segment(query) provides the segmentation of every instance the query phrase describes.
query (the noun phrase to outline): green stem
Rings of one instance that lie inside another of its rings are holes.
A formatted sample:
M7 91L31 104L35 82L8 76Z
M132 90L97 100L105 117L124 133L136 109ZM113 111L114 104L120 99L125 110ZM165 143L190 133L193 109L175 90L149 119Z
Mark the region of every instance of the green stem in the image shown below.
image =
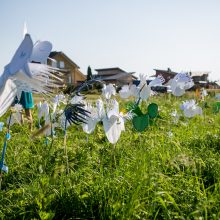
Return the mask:
M64 137L64 153L66 157L66 164L67 170L67 174L69 174L69 164L68 160L67 147L67 142L66 144L67 140L67 131L66 133L67 127L67 118L65 121Z

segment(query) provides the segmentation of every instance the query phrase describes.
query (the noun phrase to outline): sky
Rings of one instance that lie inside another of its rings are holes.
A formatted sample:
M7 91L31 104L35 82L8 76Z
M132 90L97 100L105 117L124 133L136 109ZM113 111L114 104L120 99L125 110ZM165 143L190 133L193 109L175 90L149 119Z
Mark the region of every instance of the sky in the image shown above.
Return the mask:
M141 73L150 76L155 73L154 69L164 69L171 68L171 70L176 72L187 71L211 71L209 80L220 80L220 0L64 0L60 1L56 0L39 0L35 1L25 0L0 0L0 72L3 72L4 66L9 63L16 50L23 38L23 30L24 22L26 22L28 31L31 35L34 42L38 40L49 40L53 45L53 50L58 51L62 51L78 65L85 75L90 64L94 74L97 72L93 69L103 68L118 67L128 72L134 72L137 76Z

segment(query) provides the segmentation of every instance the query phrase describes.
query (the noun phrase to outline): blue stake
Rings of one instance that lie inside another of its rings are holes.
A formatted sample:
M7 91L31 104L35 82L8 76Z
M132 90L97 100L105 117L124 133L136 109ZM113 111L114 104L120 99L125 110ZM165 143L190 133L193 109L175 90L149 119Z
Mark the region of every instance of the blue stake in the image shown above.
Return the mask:
M3 146L2 155L0 163L0 188L1 190L2 175L3 171L5 173L8 173L8 168L5 164L4 166L4 160L6 152L7 144L7 140L11 139L10 138L10 126L12 114L12 111L10 114L8 126L6 135L5 136L4 144Z
M68 161L67 146L67 142L66 144L67 140L66 141L67 137L67 130L66 132L67 128L67 119L65 119L64 135L64 152L66 157L67 171L67 175L69 172L69 165Z

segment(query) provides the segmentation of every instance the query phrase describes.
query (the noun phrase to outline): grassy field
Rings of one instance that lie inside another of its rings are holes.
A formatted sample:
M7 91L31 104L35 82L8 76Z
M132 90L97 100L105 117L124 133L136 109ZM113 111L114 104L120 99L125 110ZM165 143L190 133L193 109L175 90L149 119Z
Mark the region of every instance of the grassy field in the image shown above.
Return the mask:
M67 174L66 156L64 152L63 131L59 129L56 130L56 135L53 140L49 138L49 143L45 143L45 137L39 137L33 140L27 126L15 125L11 127L11 138L8 142L8 146L6 154L6 162L9 168L9 173L3 176L2 187L0 194L0 219L7 219L200 219L220 219L220 162L219 158L220 148L220 113L214 114L212 108L215 99L208 98L206 108L203 108L203 117L198 116L191 119L181 117L176 125L169 114L175 109L179 109L180 101L187 99L186 95L180 98L166 96L152 97L148 103L154 102L159 105L161 118L158 118L144 133L138 133L134 130L130 121L126 123L126 131L122 133L120 140L114 146L108 143L101 125L96 128L94 134L87 136L80 127L72 126L67 130L67 150L70 172ZM5 128L0 134L0 143L4 143ZM142 105L143 112L147 106ZM122 109L126 103L121 103ZM35 123L37 126L37 120L35 116ZM205 106L201 101L200 106ZM6 116L0 120L5 120Z

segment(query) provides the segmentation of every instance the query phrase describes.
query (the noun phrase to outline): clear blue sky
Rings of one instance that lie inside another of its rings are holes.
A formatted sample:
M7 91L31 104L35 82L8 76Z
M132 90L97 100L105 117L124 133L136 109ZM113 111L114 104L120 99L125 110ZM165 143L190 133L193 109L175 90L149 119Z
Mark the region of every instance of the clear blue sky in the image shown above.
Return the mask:
M0 0L0 27L1 31L0 38L0 71L2 72L5 65L9 62L22 39L23 25L25 20L27 23L28 31L31 35L33 40L48 40L52 42L53 46L53 50L62 51L81 67L81 69L85 74L89 64L93 69L97 68L120 67L128 72L133 71L150 75L154 74L153 68L166 69L169 67L174 71L212 71L210 79L220 79L220 0L214 0L100 0L39 0L35 1L29 0Z

